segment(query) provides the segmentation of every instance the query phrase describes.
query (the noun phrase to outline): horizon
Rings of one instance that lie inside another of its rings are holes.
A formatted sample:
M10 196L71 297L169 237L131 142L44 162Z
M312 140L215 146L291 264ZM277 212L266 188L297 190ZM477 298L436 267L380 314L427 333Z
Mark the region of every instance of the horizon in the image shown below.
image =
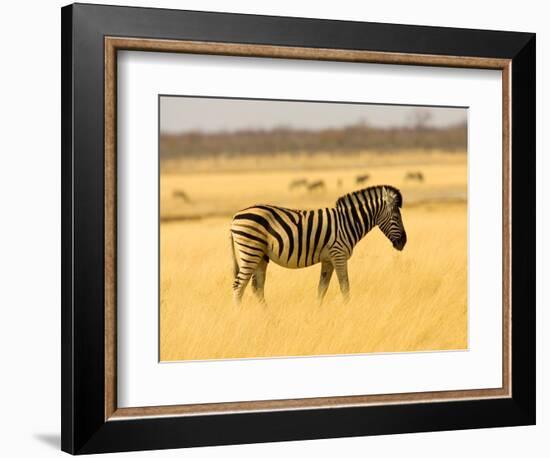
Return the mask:
M342 102L300 101L248 99L213 98L189 96L174 96L160 95L159 100L159 124L161 134L183 134L200 132L206 134L233 133L243 131L271 131L279 129L317 131L328 129L341 129L364 124L371 128L386 129L414 127L420 125L431 128L445 128L467 124L468 109L464 107L446 107L390 105Z

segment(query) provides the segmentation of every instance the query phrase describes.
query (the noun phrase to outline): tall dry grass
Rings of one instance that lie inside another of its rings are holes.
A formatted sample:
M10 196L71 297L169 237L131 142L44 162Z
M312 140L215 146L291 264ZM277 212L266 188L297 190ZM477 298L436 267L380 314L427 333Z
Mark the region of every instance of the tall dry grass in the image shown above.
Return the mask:
M343 177L353 189L352 180L357 171L344 168L308 173L312 177L317 173L331 184L326 191L315 195L291 193L286 187L297 172L283 171L267 175L262 172L243 174L236 178L232 173L171 175L163 176L161 183L161 212L183 217L208 215L210 210L222 208L219 216L177 220L161 224L160 353L162 361L211 359L465 349L467 345L467 204L445 197L459 191L465 196L466 170L465 161L461 164L433 164L420 166L427 179L423 184L403 182L404 173L412 166L383 166L371 170L373 180L396 185L404 190L405 206L402 212L409 241L403 252L396 252L376 227L357 247L349 263L351 299L347 304L342 303L335 275L322 307L316 302L316 291L320 269L319 265L304 269L289 270L270 263L267 271L266 292L267 307L259 305L248 288L241 307L233 305L231 293L232 278L228 234L230 217L223 215L233 209L261 201L292 205L301 208L330 205L334 196L347 191L337 188L335 179ZM175 202L171 191L184 187L194 200L190 203Z

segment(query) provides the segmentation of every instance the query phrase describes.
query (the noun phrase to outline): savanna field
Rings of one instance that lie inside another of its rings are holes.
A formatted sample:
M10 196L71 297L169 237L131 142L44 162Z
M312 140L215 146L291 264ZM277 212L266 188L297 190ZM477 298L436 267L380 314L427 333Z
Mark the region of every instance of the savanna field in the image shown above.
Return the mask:
M305 156L280 155L260 162L249 159L167 162L161 165L160 283L160 359L164 361L295 356L387 352L450 350L467 349L467 172L466 153L418 153L319 155L313 160ZM301 209L333 206L339 195L376 184L389 184L401 189L404 200L402 215L408 238L405 250L398 252L376 227L356 247L348 264L351 300L343 304L335 274L322 306L315 300L321 264L304 269L286 269L269 262L265 289L267 306L258 303L248 285L242 305L234 306L232 299L232 269L229 238L231 215L242 208L261 202ZM300 179L323 182L326 189L289 188L290 183ZM409 172L421 172L424 181L406 178ZM357 175L370 175L365 184L356 184Z

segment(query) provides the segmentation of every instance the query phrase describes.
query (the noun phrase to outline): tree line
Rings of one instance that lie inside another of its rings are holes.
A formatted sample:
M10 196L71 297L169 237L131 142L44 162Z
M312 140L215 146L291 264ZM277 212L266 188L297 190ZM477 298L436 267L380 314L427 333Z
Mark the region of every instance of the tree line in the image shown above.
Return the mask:
M439 150L450 152L465 151L467 146L467 127L465 123L444 127L432 127L420 125L395 128L380 128L362 124L338 128L330 128L319 130L296 129L285 127L270 129L253 129L212 133L197 131L175 134L162 133L160 137L160 153L162 159L175 159L187 157L258 155L271 155L279 153L297 152L313 154L323 152L347 152L351 153L364 150L370 150L384 152L397 152L409 149Z

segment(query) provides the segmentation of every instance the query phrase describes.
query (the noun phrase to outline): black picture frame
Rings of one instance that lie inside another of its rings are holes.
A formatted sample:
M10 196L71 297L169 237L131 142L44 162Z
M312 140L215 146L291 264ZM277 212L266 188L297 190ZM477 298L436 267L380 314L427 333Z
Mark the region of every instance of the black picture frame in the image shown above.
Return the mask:
M278 17L80 4L62 7L62 37L62 317L62 450L76 454L356 436L535 424L536 333L535 324L535 34L526 33ZM402 53L511 59L511 127L512 285L512 396L504 399L490 399L228 414L105 420L104 227L104 40L105 36L183 40Z

